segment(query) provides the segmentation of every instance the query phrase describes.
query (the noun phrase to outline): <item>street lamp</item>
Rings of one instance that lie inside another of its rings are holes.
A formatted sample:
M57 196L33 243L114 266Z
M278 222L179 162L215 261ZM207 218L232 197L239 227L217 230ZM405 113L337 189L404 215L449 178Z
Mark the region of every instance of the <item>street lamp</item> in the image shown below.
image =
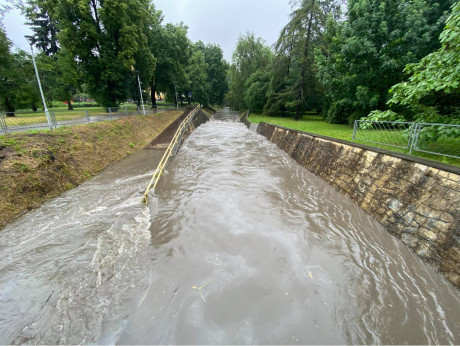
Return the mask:
M142 105L143 113L144 117L146 115L145 108L144 106L142 93L140 80L139 75L139 71L136 70L138 82L140 95Z
M41 95L48 124L50 129L53 129L53 124L47 107L45 99L40 80L38 71L35 60L33 48L33 37L31 36L25 36L25 37L29 44L31 50L33 63L39 88Z

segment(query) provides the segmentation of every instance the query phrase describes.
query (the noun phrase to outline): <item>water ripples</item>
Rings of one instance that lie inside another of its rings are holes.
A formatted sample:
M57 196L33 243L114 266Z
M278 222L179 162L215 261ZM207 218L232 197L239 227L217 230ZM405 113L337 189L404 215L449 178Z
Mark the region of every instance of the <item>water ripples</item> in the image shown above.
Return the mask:
M0 343L46 343L231 344L370 344L458 344L460 332L458 317L460 302L459 293L429 265L425 264L350 200L301 167L274 145L236 121L235 115L225 114L198 128L185 142L177 156L169 165L147 208L141 204L142 192L152 173L149 163L158 153L143 151L112 167L96 178L54 200L9 226L0 233Z

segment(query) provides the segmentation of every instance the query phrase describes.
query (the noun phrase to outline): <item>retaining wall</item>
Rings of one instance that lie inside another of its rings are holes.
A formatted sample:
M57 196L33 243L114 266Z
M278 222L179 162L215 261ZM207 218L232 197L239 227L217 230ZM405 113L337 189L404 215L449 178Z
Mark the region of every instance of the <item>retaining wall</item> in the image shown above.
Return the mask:
M209 119L203 111L201 108L197 114L196 114L192 120L192 124L193 130L195 129L206 122L210 120Z
M248 120L249 115L249 111L246 111L240 118L240 122L243 122L241 123L245 124L249 129L252 123Z
M456 167L397 153L317 135L284 128L260 122L256 132L263 135L287 153L303 167L326 181L357 203L369 214L381 223L385 228L413 250L420 258L434 263L443 274L456 286L460 288L460 169Z

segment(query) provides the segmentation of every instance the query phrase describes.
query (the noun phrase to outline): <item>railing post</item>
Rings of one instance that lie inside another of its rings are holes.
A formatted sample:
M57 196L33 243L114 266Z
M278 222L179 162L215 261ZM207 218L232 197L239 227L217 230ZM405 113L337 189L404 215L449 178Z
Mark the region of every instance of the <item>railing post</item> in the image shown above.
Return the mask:
M88 123L90 122L90 120L89 111L87 110L85 110L85 116Z
M5 131L3 132L7 133L7 128L6 119L4 113L0 112L0 123L2 131Z
M140 112L140 108L141 107L137 106L137 114L140 115L141 113Z
M112 120L112 111L111 107L108 108L109 112L110 120Z
M358 120L355 120L354 125L353 133L352 142L354 142L356 138L356 136L358 125Z
M125 108L125 115L128 116L128 107L126 104L124 108Z

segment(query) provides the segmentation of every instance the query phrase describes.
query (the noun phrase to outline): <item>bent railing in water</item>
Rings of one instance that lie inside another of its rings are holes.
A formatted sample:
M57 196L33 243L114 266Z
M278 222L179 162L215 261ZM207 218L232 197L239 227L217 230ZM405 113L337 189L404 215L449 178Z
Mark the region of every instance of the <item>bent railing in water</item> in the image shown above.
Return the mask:
M144 194L144 203L147 204L148 202L148 194L150 190L155 190L159 180L170 157L175 156L177 152L182 141L183 137L195 115L199 112L201 106L198 106L192 110L182 122L178 128L174 136L168 146L154 173L150 182Z

